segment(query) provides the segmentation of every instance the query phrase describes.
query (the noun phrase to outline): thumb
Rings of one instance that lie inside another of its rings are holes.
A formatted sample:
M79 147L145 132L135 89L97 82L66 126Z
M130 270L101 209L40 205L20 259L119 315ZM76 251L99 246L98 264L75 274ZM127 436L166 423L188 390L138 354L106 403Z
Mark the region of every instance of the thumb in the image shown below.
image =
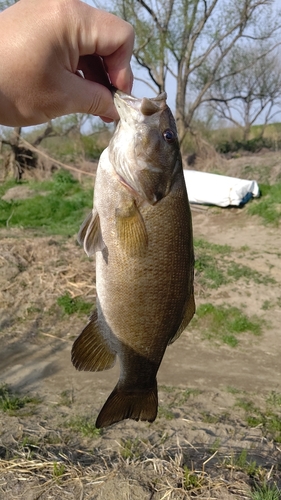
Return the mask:
M64 99L59 102L63 104L64 108L61 114L82 113L90 114L108 119L107 121L119 120L119 116L115 107L111 91L103 85L86 79L76 74L69 74L68 72L67 84L64 88Z

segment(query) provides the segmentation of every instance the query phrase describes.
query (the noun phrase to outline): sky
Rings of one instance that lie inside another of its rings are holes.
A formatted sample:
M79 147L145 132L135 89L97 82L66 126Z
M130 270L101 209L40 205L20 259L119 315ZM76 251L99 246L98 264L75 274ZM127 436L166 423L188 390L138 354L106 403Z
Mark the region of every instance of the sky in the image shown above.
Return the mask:
M133 88L131 93L136 97L153 97L156 95L149 86L135 79ZM175 103L176 83L173 77L168 75L166 88L167 92L167 102L173 113L175 108ZM150 79L146 70L137 66L137 65L133 63L133 69L135 77L139 77L142 79L152 83ZM281 0L274 0L273 8L277 11L281 6ZM94 0L82 0L90 5L94 5ZM281 112L276 116L274 121L277 121L281 120ZM261 117L260 124L263 120L262 115ZM227 0L231 2L233 0Z

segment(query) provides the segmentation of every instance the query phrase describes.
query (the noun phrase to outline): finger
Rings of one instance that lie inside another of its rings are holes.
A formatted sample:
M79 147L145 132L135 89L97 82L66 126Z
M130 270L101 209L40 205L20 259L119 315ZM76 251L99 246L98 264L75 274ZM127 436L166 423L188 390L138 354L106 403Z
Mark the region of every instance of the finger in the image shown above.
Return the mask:
M76 113L85 113L99 116L108 121L118 120L119 116L114 105L112 94L109 89L99 83L88 80L72 74L73 75L67 77L67 85L65 88L66 96L64 99L64 105L63 114Z
M88 26L83 32L83 37L80 29L80 37L79 46L80 56L82 56L94 53L102 57L111 82L114 86L127 93L131 92L133 77L130 62L133 50L134 40L134 31L132 26L123 20L107 12L94 9L88 9L84 3L84 15L87 16L84 24Z
M109 78L104 66L103 62L100 56L94 54L92 55L81 56L79 60L78 66L78 70L82 70L85 78L87 79L105 86L110 90L112 86L109 80Z

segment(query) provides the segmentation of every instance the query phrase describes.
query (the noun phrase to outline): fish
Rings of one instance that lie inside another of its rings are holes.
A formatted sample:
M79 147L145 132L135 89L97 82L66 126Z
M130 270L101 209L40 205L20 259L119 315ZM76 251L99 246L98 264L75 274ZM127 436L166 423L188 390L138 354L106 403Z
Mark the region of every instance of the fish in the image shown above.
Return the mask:
M96 428L106 427L126 419L131 419L152 422L156 419L158 408L157 373L167 346L176 340L189 323L195 312L193 281L194 277L194 257L191 213L184 179L180 149L174 117L166 102L167 96L165 92L153 98L137 98L117 90L113 96L120 118L112 138L100 157L95 183L93 209L80 228L78 240L89 257L96 253L96 308L86 326L73 344L71 355L72 363L77 370L100 371L111 368L119 357L120 373L118 383L101 409L96 421Z

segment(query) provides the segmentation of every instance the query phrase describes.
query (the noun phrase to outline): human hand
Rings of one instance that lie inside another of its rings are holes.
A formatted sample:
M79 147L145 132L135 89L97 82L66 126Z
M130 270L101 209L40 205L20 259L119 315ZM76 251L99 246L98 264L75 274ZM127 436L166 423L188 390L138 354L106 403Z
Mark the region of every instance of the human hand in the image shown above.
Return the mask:
M133 48L134 36L133 28L123 20L106 12L94 8L78 0L22 0L0 13L0 31L1 35L0 58L1 63L0 82L0 124L11 126L24 126L42 123L59 116L74 113L87 113L99 116L106 121L118 120L118 114L114 105L110 90L105 86L109 84L108 75L113 86L130 94L133 78L130 63ZM85 78L80 77L76 70L82 70Z

